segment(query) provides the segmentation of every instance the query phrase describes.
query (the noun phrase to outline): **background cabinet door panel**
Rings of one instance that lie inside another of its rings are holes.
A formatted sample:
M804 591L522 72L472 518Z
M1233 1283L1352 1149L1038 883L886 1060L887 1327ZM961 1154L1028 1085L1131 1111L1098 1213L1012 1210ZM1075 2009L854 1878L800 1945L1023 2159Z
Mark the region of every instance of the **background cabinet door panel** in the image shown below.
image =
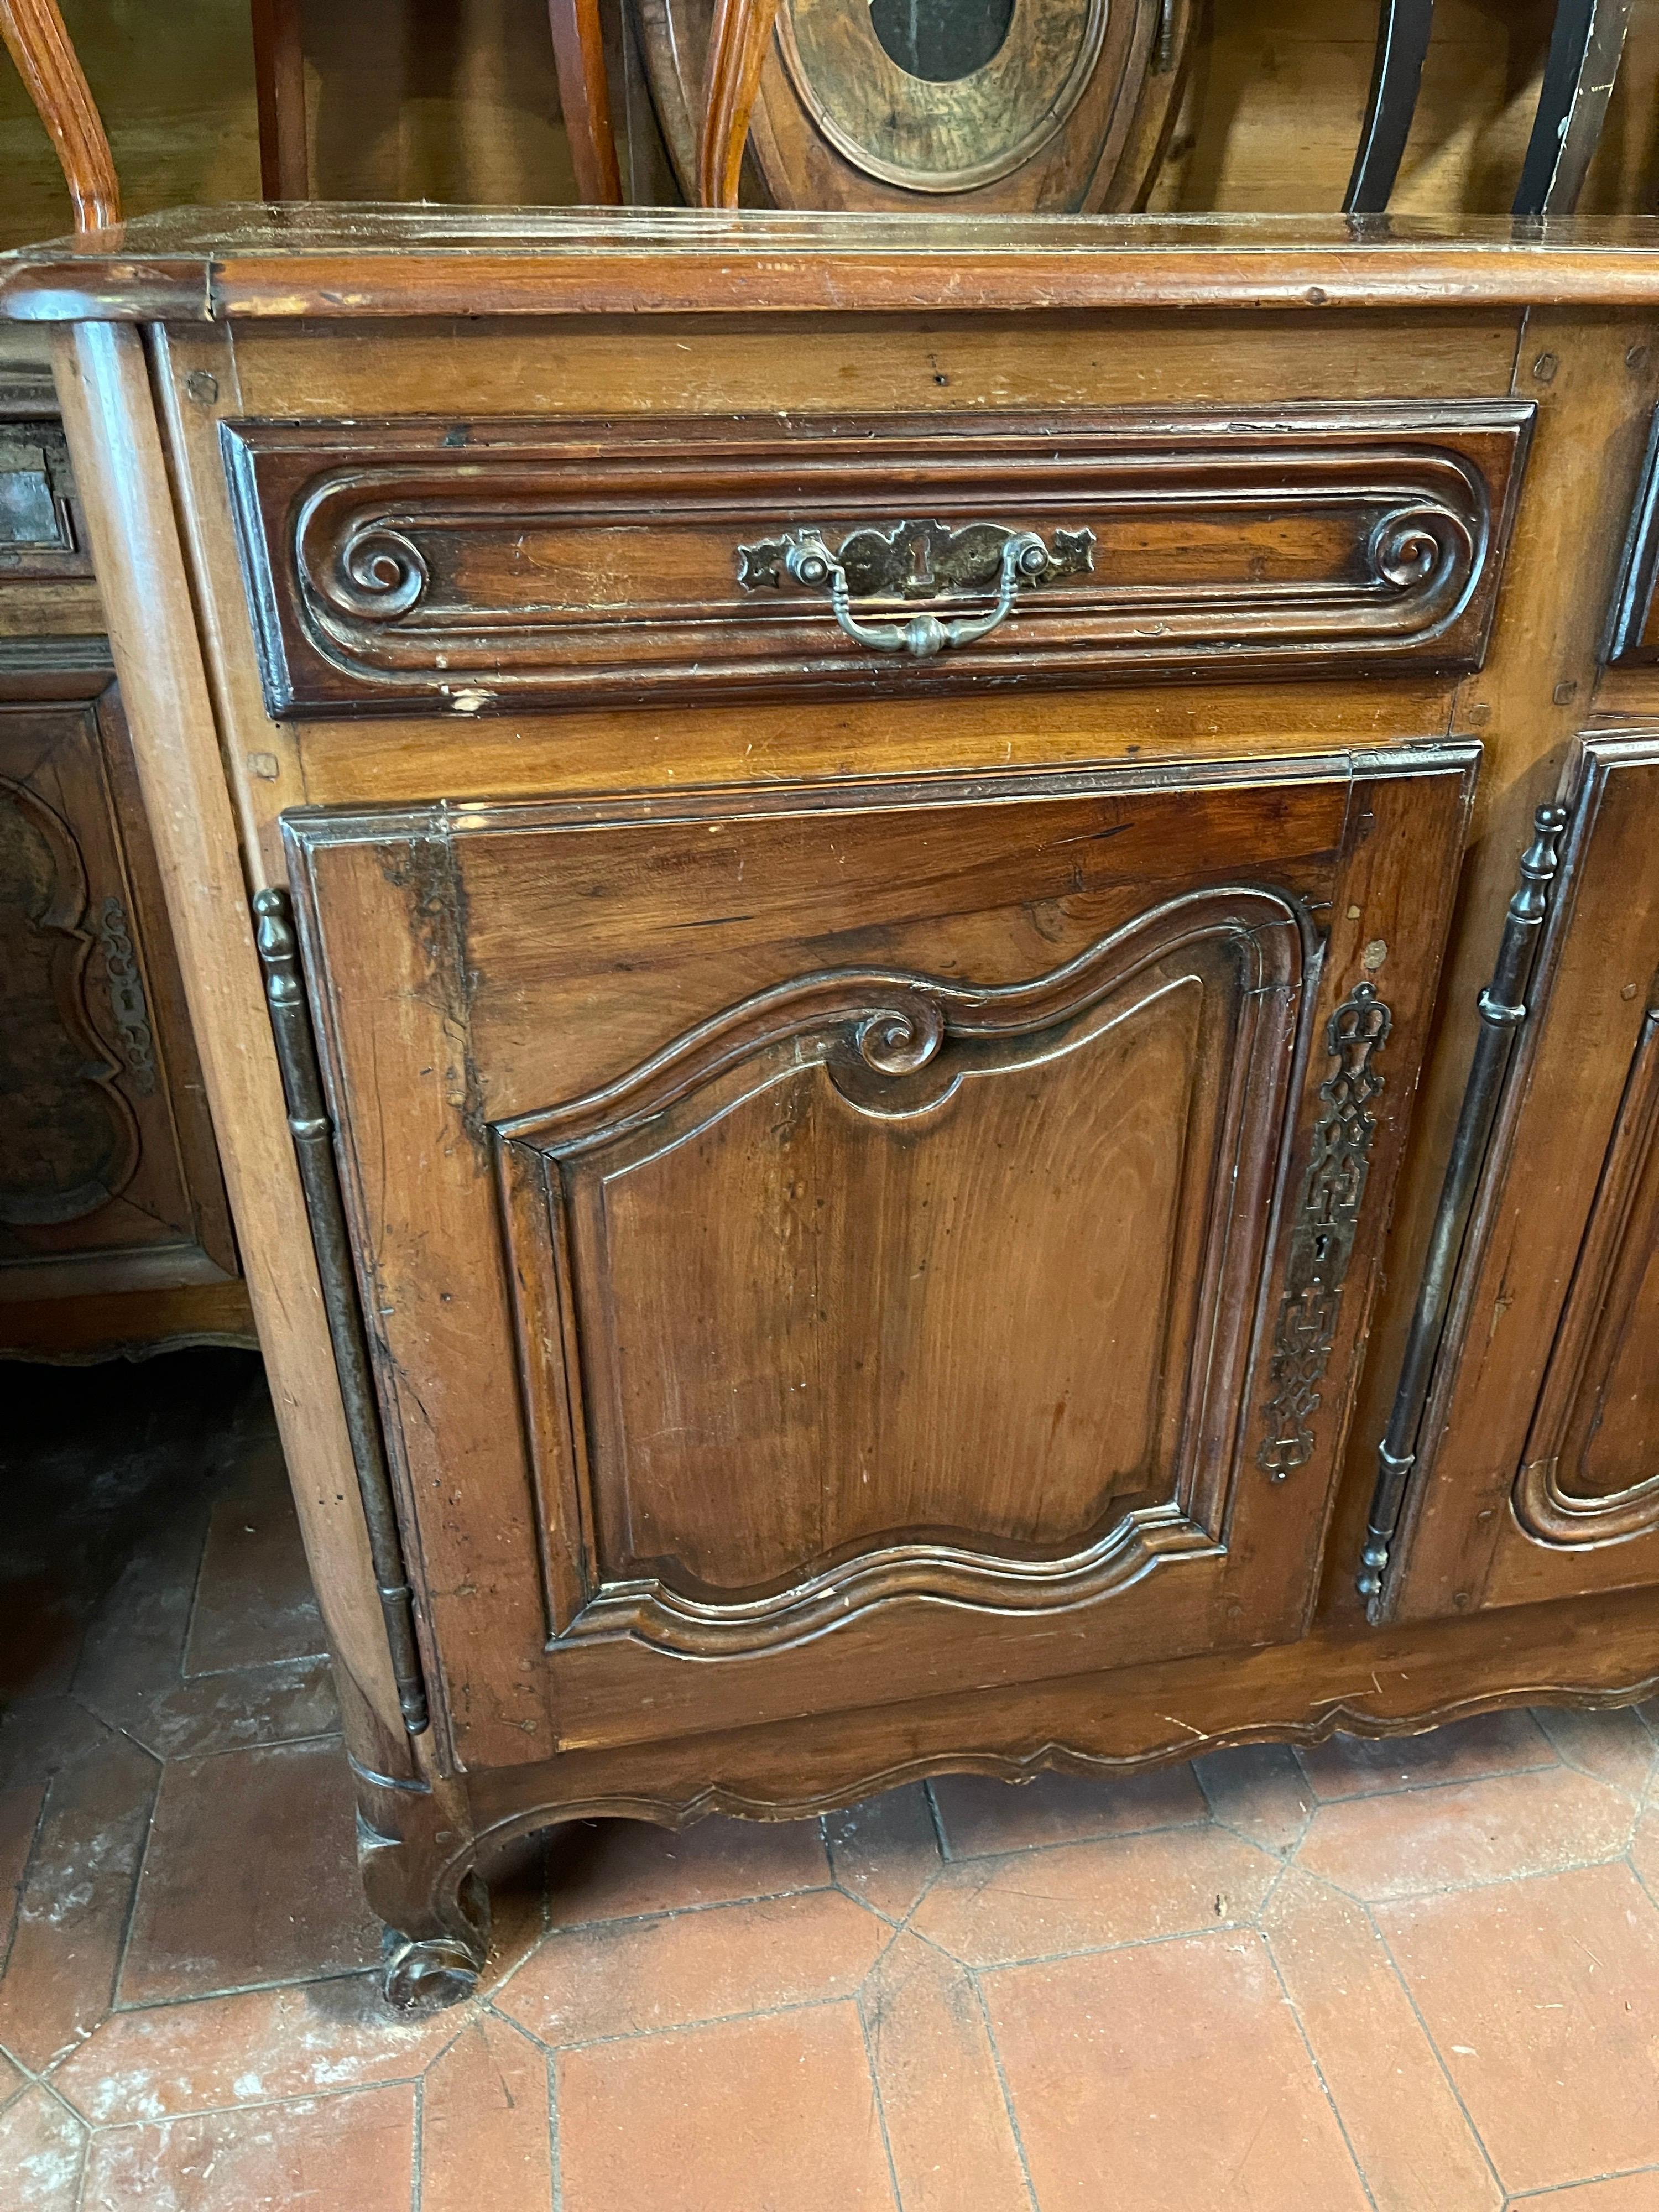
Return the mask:
M20 1305L70 1295L227 1282L237 1267L214 1144L118 693L105 673L39 679L82 696L6 699L7 670L0 662L0 1304ZM0 1315L0 1340L13 1334Z
M393 1456L462 1756L499 1760L1295 1636L1307 1620L1355 1354L1455 881L1474 755L1449 750L1194 769L1149 788L1133 769L617 801L289 816L289 850Z
M1435 1439L1397 1587L1395 1612L1406 1618L1571 1595L1659 1580L1659 910L1646 892L1659 830L1659 740L1609 737L1583 742L1572 824L1532 994L1533 1019L1498 1130L1459 1304L1425 1432Z

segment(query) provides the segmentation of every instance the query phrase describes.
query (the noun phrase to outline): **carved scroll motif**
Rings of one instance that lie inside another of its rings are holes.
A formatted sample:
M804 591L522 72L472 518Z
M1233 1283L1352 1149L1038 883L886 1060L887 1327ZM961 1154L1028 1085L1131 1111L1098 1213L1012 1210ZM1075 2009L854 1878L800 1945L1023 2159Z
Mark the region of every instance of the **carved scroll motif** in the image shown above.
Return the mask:
M1267 1431L1257 1453L1257 1463L1277 1481L1311 1459L1316 1447L1312 1424L1335 1334L1343 1287L1356 1236L1377 1124L1370 1107L1384 1089L1385 1079L1373 1064L1392 1030L1392 1012L1370 982L1360 982L1334 1012L1327 1025L1327 1050L1338 1064L1319 1091L1327 1109L1314 1129L1310 1156L1294 1222L1270 1370L1274 1391L1267 1408Z

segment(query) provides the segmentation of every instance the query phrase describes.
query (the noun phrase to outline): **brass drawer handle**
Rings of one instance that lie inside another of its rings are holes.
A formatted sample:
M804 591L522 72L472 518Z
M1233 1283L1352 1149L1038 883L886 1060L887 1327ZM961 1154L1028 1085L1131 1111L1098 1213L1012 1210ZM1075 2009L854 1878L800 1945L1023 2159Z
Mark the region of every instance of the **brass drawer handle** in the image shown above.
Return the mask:
M888 533L864 530L850 535L835 554L817 526L806 526L776 540L738 548L740 587L781 587L785 574L805 589L828 592L838 625L854 641L878 651L929 659L945 648L974 643L993 632L1012 612L1019 588L1049 578L1092 570L1093 532L1055 531L1052 549L1035 532L1008 532L995 525L977 525L954 531L937 523L898 525ZM994 607L985 616L944 620L927 611L902 622L868 622L854 615L851 570L863 586L884 596L928 597L994 581L998 595Z

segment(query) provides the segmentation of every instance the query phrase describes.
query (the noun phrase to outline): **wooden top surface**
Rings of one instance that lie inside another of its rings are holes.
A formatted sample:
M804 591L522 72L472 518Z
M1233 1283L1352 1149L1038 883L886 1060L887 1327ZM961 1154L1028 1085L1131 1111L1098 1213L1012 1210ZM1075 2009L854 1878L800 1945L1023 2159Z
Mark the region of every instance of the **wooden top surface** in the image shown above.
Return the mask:
M1650 307L1659 302L1659 216L1518 222L1504 217L1467 217L1443 223L1409 216L1009 216L650 210L501 210L310 204L185 209L0 257L0 313L21 320L216 320L255 318L653 313L1355 307L1559 304Z

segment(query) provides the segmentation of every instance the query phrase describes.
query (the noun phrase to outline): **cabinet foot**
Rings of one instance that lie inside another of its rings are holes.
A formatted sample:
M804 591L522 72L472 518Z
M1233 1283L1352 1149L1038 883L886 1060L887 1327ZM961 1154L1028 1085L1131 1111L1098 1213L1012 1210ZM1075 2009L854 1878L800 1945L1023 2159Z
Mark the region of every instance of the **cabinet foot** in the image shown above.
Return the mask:
M360 1865L368 1903L387 1927L381 1987L387 2004L404 2015L423 2015L460 2002L475 1991L489 1953L490 1911L487 1885L472 1866L472 1837L463 1800L453 1783L410 1789L363 1772L357 1769Z
M465 2000L475 1993L488 1953L489 1902L483 1882L476 1875L468 1876L468 1886L475 1893L477 1918L475 1933L465 1936L452 1935L411 1936L388 1926L381 1979L382 1994L389 2008L406 2017L423 2017Z

